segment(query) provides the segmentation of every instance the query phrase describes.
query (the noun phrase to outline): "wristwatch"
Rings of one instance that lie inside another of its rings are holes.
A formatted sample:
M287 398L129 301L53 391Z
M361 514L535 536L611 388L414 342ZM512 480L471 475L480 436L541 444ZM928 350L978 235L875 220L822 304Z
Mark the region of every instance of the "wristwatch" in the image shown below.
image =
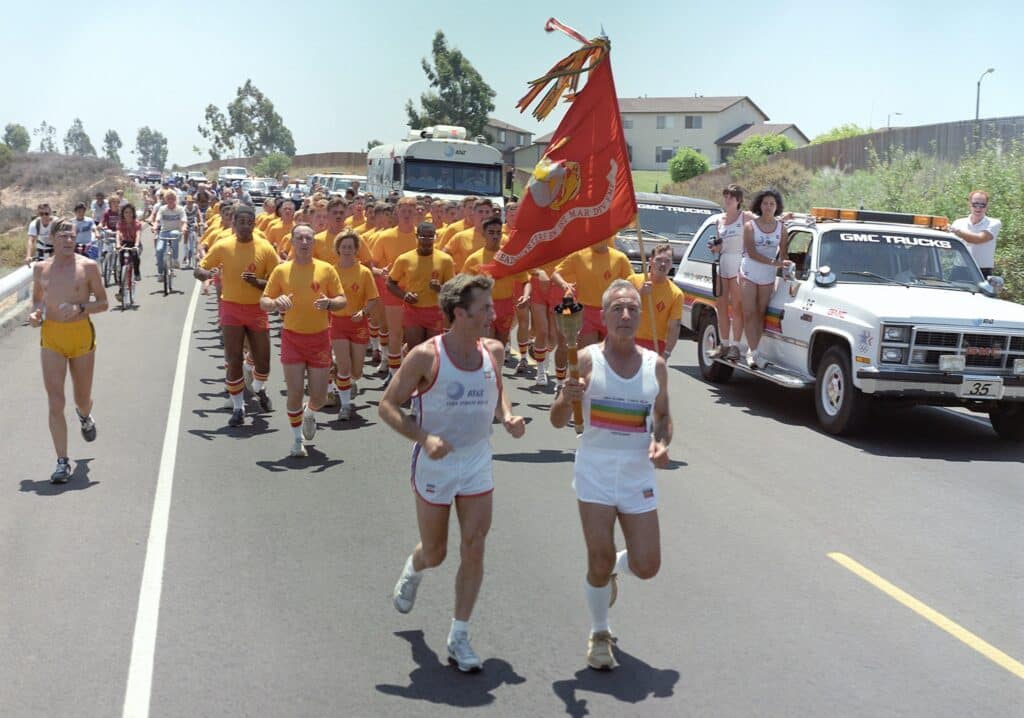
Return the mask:
M79 315L86 313L86 309L82 303L78 304Z

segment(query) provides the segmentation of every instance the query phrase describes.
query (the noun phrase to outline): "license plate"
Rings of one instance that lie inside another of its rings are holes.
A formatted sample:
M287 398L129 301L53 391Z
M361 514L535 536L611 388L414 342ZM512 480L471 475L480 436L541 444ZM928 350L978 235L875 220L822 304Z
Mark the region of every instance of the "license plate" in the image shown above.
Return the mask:
M964 377L960 392L961 398L981 400L998 400L1002 398L1003 392L1003 382L1001 378L980 378Z

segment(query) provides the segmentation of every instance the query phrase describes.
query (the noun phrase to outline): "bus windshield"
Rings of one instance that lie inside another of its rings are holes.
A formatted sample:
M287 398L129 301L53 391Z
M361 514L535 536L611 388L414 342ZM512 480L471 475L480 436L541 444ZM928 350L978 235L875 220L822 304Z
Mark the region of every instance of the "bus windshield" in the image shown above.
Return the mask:
M439 193L463 195L498 196L502 194L500 167L452 162L409 159L405 163L404 190L422 193Z

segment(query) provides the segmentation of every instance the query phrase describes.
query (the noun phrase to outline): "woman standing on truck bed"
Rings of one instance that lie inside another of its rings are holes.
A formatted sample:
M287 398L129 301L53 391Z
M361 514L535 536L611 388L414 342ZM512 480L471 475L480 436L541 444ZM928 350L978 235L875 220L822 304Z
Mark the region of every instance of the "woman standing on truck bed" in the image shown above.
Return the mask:
M757 217L745 223L743 239L744 251L740 266L742 299L744 315L744 324L749 347L746 358L751 368L763 368L766 363L761 359L758 349L763 332L763 324L769 300L774 290L777 268L786 264L782 257L787 256L788 234L779 216L783 210L783 203L780 193L771 189L765 189L756 194L749 208Z

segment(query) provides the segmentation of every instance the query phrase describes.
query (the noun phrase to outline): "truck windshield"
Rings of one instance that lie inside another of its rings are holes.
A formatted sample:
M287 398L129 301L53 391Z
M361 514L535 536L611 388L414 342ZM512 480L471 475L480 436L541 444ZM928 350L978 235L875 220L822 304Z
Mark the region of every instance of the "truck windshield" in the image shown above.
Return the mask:
M903 284L973 290L984 278L966 247L956 240L896 232L852 232L836 230L825 233L822 238L818 266L828 266L841 282L864 283L880 283L888 280Z
M405 174L404 189L416 192L432 192L463 195L498 196L502 195L501 176L501 168L492 166L451 162L408 159L405 163Z
M708 217L720 211L710 208L689 207L639 202L638 207L639 221L640 225L645 232L651 232L669 239L690 239Z

